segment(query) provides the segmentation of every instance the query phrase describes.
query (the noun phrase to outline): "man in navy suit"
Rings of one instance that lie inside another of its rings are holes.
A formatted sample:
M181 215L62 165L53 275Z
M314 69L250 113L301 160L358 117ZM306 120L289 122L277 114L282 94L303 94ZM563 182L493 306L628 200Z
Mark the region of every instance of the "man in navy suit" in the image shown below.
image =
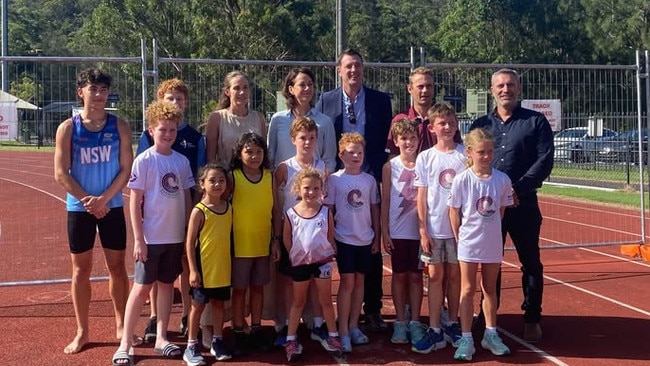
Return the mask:
M337 61L337 71L343 86L322 94L315 108L333 119L337 141L340 139L342 133L349 132L359 132L364 138L366 143L365 158L363 169L374 176L377 182L381 182L382 166L387 161L386 142L392 117L391 101L389 95L369 88L363 85L364 68L362 56L356 50L348 49L340 54ZM383 290L382 291L383 263L381 253L375 253L372 259L373 263L371 271L365 275L364 312L368 323L374 331L383 331L389 329L382 318L381 313Z

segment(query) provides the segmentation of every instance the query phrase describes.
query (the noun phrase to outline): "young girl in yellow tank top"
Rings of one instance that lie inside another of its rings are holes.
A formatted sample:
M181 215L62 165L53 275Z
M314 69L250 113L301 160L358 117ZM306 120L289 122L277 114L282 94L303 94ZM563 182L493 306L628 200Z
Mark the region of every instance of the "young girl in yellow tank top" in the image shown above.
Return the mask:
M209 164L200 169L197 180L203 194L202 200L193 209L190 216L186 240L186 252L190 271L189 280L191 288L192 304L189 316L188 344L182 359L190 366L205 364L197 341L200 318L206 304L210 304L212 312L212 321L214 333L211 343L210 352L219 361L230 359L231 355L225 348L223 340L224 302L230 299L231 273L231 246L232 208L226 199L227 183L227 170L216 164Z
M279 233L272 233L272 222L274 218L272 214L273 209L272 175L268 169L269 165L265 140L260 135L251 132L242 134L235 146L231 163L233 182L232 204L233 208L233 248L232 285L233 289L232 302L232 321L235 334L235 355L247 353L245 344L253 344L264 350L269 350L272 340L262 332L261 323L263 304L263 288L270 280L270 260L276 261L279 257ZM250 288L251 330L251 343L247 339L243 330L245 297L246 293Z

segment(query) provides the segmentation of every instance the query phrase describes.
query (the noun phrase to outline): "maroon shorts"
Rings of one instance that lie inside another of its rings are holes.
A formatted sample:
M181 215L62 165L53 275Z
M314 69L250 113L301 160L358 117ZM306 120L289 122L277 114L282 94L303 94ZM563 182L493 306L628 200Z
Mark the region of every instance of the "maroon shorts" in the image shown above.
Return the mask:
M393 247L394 247L391 256L391 265L394 273L416 272L421 272L423 268L423 264L420 260L420 240L398 239L392 239Z

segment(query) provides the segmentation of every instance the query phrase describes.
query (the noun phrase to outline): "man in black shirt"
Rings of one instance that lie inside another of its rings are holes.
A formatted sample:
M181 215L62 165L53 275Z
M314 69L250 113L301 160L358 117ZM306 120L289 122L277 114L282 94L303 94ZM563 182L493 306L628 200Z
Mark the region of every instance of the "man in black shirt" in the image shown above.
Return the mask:
M538 203L536 191L551 172L553 165L553 139L550 125L543 114L521 107L518 100L522 87L517 73L513 70L501 69L492 74L490 90L496 105L492 112L474 121L471 128L484 128L493 135L495 148L492 166L508 175L512 181L514 205L506 209L502 222L503 242L508 233L514 244L521 264L522 278L522 287L524 298L521 308L524 312L524 339L533 342L541 340L542 332L540 324L543 287L543 266L540 259L539 240L542 218ZM496 290L500 293L500 275Z

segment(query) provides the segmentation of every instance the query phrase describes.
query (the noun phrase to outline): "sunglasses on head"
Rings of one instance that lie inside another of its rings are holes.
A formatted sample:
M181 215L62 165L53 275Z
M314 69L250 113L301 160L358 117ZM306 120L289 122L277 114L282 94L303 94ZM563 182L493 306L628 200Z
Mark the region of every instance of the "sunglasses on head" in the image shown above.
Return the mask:
M356 117L353 104L351 103L350 103L347 108L348 117L350 125L351 124L356 124Z

